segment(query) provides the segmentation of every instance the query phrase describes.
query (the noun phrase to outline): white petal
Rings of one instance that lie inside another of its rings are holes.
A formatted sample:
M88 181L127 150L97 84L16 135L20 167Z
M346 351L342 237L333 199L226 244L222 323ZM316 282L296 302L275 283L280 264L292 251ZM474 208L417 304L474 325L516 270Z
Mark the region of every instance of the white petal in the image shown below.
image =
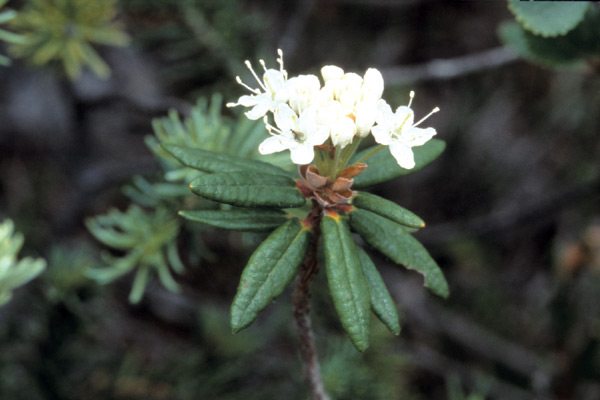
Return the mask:
M313 145L320 145L324 143L329 137L330 130L324 126L318 126L307 136L306 143Z
M285 85L285 78L281 72L273 69L269 69L264 73L263 78L265 85L270 92L275 93L279 91L284 89Z
M238 104L243 106L246 107L250 107L254 106L260 102L260 97L255 95L242 95L238 100Z
M342 68L332 65L328 65L321 68L321 73L325 82L329 80L336 80L341 79L344 74L344 70Z
M355 117L356 123L357 133L360 137L364 137L368 135L375 122L376 112L376 107L374 103L365 102L361 102L356 105L355 110Z
M339 101L344 108L349 109L353 109L355 105L361 98L362 94L358 89L354 90L348 88L339 95Z
M369 68L365 73L363 83L363 89L366 93L370 100L375 100L380 99L384 89L384 83L382 75L377 69L373 68Z
M354 88L359 89L361 86L363 82L363 78L359 75L355 73L347 73L343 75L343 80L347 83L348 87L354 89Z
M415 167L414 155L411 147L404 144L398 141L392 141L389 147L391 153L394 157L400 167L407 169L411 169Z
M406 106L401 106L396 109L394 116L396 129L402 127L402 129L412 127L414 120L414 111L410 108Z
M424 128L412 127L406 131L402 130L401 140L406 144L412 147L419 146L424 144L437 134L435 128Z
M262 102L257 104L249 111L244 114L250 119L253 120L257 120L263 117L270 109L270 107L268 103L266 103Z
M301 165L309 164L314 158L314 150L312 145L304 144L290 149L290 153L291 159L294 164Z
M259 146L259 150L260 154L270 154L282 151L289 148L283 143L281 135L275 135L277 136L272 136L264 140Z
M284 132L288 132L293 130L297 130L298 126L298 117L294 111L286 104L282 104L277 107L274 113L275 122L278 128Z
M391 135L389 127L385 125L375 125L371 130L371 132L376 142L383 145L389 145L391 141Z
M314 129L317 125L317 115L318 111L317 107L310 107L303 111L298 120L297 129L298 131L306 133Z
M376 109L376 122L379 124L391 124L393 119L394 114L393 113L391 107L387 104L385 100L382 99L377 102Z
M330 134L332 142L334 146L339 146L344 147L351 143L356 133L356 128L355 124L353 120L347 117L343 117L338 119L336 123L331 126L331 130Z

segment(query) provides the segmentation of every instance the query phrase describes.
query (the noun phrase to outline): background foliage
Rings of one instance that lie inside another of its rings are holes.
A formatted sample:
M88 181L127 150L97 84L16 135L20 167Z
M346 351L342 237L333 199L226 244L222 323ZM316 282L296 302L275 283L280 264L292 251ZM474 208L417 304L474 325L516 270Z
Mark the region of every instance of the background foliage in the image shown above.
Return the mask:
M148 280L144 296L135 307L128 304L135 273L125 274L111 285L97 285L88 278L89 271L111 270L99 255L103 250L118 260L132 250L104 247L89 234L83 221L117 209L123 219L135 209L152 221L158 208L171 219L179 209L211 208L181 190L194 177L157 148L158 142L190 140L215 145L202 137L232 138L219 144L222 151L251 153L265 133L222 107L222 100L209 98L218 92L229 102L240 96L233 77L245 74L243 60L263 58L270 63L281 46L289 73L316 73L322 64L333 63L358 72L375 65L386 77L386 96L392 104L405 104L409 89L417 91L419 114L439 105L442 110L431 121L448 147L438 161L418 172L373 190L424 217L427 227L416 234L435 257L448 278L452 295L444 302L424 292L420 277L402 271L382 257L374 258L403 315L401 336L395 337L376 321L371 327L372 348L362 357L341 333L322 273L316 282L313 307L326 385L334 399L475 399L600 398L600 221L598 176L600 85L597 74L597 6L593 5L555 36L544 37L527 29L504 2L372 1L349 0L274 2L262 1L152 1L120 0L110 18L132 39L128 47L104 46L85 39L113 72L109 80L99 80L84 67L79 78L71 81L46 68L32 68L30 55L0 70L0 220L10 217L27 239L19 256L43 256L49 264L42 277L15 291L12 300L0 308L0 398L15 399L238 399L305 398L286 292L250 328L232 337L226 317L243 266L262 235L198 229L182 220L176 246L185 270L172 275L181 292L172 294L155 279ZM493 61L488 51L506 43L531 62L520 61L501 48L502 62ZM34 1L10 1L2 7L24 12ZM1 21L3 30L16 33L18 27ZM449 58L450 64L430 63Z

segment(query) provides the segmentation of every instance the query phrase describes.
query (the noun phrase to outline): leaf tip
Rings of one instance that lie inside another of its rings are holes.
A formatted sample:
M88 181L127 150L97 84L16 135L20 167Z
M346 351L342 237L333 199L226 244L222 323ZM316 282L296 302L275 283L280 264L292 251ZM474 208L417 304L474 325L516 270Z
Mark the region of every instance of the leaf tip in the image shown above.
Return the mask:
M366 340L362 340L360 341L353 341L353 343L358 351L363 354L368 350L369 346L369 342Z

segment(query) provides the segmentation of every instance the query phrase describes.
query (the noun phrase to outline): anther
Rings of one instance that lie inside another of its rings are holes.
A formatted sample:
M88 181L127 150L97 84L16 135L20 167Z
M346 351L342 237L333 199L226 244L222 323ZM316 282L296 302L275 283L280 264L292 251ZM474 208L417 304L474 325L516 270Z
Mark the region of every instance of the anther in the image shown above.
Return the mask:
M260 59L259 62L265 71L266 72L267 70L265 62L263 59Z

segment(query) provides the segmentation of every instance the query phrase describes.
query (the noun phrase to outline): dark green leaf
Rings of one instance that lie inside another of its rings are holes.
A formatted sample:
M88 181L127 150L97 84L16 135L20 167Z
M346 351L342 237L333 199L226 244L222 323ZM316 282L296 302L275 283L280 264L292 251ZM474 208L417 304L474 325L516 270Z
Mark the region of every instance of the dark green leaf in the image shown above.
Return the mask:
M298 189L293 179L283 176L252 172L234 172L205 175L200 177L191 182L190 187L195 194L214 201L244 207L274 207L281 208L300 207L305 204L305 199Z
M545 37L553 37L565 34L576 27L583 19L585 14L589 7L589 2L585 1L545 1L541 2L513 0L509 0L509 8L519 22L528 30L537 35Z
M348 333L352 342L359 351L365 352L369 345L369 318L370 298L368 284L356 251L356 245L347 224L338 214L324 216L321 224L328 282L334 304L343 326Z
M310 239L309 230L297 219L291 219L272 233L267 238L252 255L242 274L239 286L231 308L231 329L235 333L251 324L255 319L258 313L283 291L296 274L304 259Z
M361 174L354 178L353 188L358 189L363 188L391 180L397 177L410 174L421 169L436 159L442 153L445 148L445 142L438 139L433 139L421 146L413 148L414 155L416 166L412 169L405 169L400 167L388 149L383 149L365 161L368 166ZM360 152L353 157L353 163L372 151L376 147L371 147Z
M352 199L352 205L358 208L367 210L392 220L403 225L414 228L421 228L425 226L424 221L412 212L400 206L393 202L378 196L365 192L358 192L356 196Z
M441 270L424 247L398 224L388 219L364 210L356 209L350 215L350 222L353 229L358 233L371 245L395 262L403 265L407 268L415 270L423 275L425 279L425 286L434 293L445 298L449 295L448 285Z
M233 209L231 210L210 210L188 211L180 211L179 214L183 217L193 221L199 222L219 228L240 231L248 231L259 232L270 231L285 223L287 219L285 213L276 209Z
M214 173L229 172L249 171L265 173L277 175L292 176L289 172L282 169L271 164L257 160L252 160L238 157L223 153L217 153L200 149L169 144L163 144L162 147L184 165L201 171Z
M364 274L369 285L369 289L371 305L371 309L375 314L394 335L399 335L401 329L399 319L397 308L390 294L387 289L383 280L376 267L367 254L363 249L357 246L357 251L358 257L361 263Z

